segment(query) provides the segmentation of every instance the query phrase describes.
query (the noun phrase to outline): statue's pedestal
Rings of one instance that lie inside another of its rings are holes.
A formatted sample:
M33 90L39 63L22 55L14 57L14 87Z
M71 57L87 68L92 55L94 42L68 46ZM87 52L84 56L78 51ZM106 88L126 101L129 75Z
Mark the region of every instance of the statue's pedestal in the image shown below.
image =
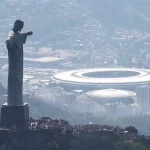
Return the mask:
M16 125L23 126L25 122L25 121L29 119L29 107L27 103L25 103L21 106L10 106L6 104L8 103L6 103L2 105L1 108L1 121L2 125L9 126Z

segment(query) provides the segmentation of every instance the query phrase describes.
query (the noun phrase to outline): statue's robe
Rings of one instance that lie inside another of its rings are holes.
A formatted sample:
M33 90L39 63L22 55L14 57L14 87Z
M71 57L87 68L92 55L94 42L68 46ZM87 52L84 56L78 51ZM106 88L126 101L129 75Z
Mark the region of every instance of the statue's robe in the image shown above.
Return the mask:
M23 105L23 98L22 94L23 82L23 44L25 44L27 37L27 35L23 33L17 32L15 32L11 31L10 33L9 31L8 37L6 41L6 45L8 50L8 59L9 63L8 78L8 99L7 101L9 106L19 106Z

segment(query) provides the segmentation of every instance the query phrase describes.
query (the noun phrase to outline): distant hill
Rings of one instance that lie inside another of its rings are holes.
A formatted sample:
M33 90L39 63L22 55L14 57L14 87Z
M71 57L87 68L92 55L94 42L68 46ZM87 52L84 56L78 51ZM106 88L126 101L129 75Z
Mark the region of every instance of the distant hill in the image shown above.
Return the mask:
M93 1L88 0L85 2L87 6L88 4L88 10L89 8L91 12L93 17L94 17L104 24L105 26L110 27L115 27L115 28L119 27L134 28L149 32L150 31L149 27L150 19L150 8L149 10L150 1L146 0L125 0L127 1L119 0L91 0Z

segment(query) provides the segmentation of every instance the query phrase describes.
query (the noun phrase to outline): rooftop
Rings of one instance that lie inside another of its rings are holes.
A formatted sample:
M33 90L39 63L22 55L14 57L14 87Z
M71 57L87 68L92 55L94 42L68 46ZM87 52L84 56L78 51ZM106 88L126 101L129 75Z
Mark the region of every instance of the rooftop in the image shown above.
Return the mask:
M95 90L87 92L87 96L91 97L100 98L119 98L132 97L136 95L136 93L132 91L119 90L115 89L105 89L103 90Z

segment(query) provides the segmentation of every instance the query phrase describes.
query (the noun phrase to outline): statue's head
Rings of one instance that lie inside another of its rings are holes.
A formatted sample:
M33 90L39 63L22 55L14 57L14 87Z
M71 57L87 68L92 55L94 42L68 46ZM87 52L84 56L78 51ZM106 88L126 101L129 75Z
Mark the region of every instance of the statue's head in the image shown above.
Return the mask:
M20 20L16 20L14 23L13 31L16 32L21 31L24 25L24 22Z

